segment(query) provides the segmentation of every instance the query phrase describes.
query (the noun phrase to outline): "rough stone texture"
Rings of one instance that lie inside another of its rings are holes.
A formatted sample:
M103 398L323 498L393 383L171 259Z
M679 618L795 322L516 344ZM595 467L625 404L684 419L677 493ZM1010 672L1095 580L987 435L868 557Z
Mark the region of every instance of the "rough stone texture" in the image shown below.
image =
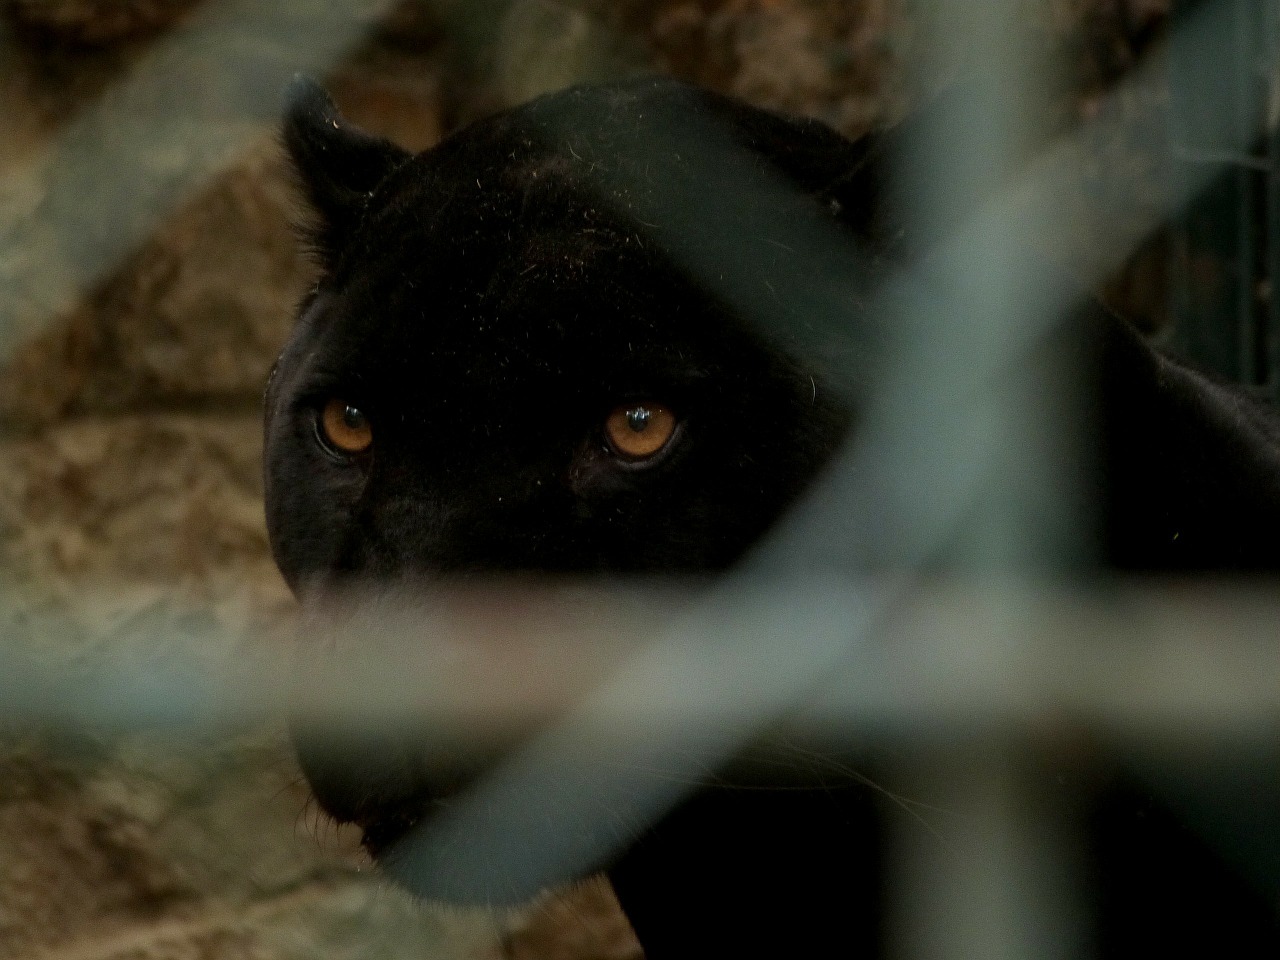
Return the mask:
M503 960L636 960L641 955L618 908L612 891L604 879L593 878L575 889L559 896L548 896L526 913L509 922L501 946Z
M906 106L901 72L911 36L902 0L849 3L838 0L714 0L666 0L658 4L634 2L598 5L602 15L618 18L626 29L642 36L663 68L693 82L729 92L762 106L816 116L847 134L856 135L900 118Z
M296 207L267 126L280 79L296 69L317 70L316 47L340 58L322 71L341 105L354 120L414 148L426 147L463 119L577 79L608 77L656 67L769 106L816 114L851 134L897 119L925 80L907 75L929 38L904 0L446 0L401 3L306 0L279 6L179 0L8 0L0 9L22 29L0 30L0 94L6 105L6 134L0 144L0 450L0 694L8 656L39 665L49 676L97 676L133 663L138 681L174 662L198 662L213 672L242 668L266 647L289 643L293 606L269 558L260 505L258 404L264 378L311 273L288 231ZM118 692L116 700L42 703L38 684L0 699L20 716L0 715L0 955L70 960L401 957L632 959L638 951L606 887L592 883L506 918L424 909L372 879L351 835L321 821L308 806L279 717L259 716L228 726L175 728L161 721L184 715ZM1081 116L1158 29L1167 11L1162 0L1028 0L1052 43L1065 45L1079 71L1068 80ZM1119 143L1097 169L1098 196L1108 201L1109 173L1134 146ZM236 9L260 18L251 30L217 19ZM1148 284L1130 283L1122 295L1157 303ZM365 32L358 42L337 37L354 24ZM1158 116L1155 101L1133 109Z
M95 46L133 39L153 33L172 24L199 0L7 0L3 7L5 13L16 22L37 33L48 42Z
M278 577L270 563L262 517L260 470L260 418L252 412L236 416L176 414L78 418L2 445L5 469L0 475L0 551L8 577L49 586L110 579L167 584L189 583L220 575L243 584L268 584L282 596Z
M298 258L288 227L293 201L283 163L273 146L263 146L220 179L163 227L118 273L80 305L71 316L20 348L0 387L0 414L12 424L48 423L69 415L215 403L251 403L261 392L264 379L306 285L309 272Z

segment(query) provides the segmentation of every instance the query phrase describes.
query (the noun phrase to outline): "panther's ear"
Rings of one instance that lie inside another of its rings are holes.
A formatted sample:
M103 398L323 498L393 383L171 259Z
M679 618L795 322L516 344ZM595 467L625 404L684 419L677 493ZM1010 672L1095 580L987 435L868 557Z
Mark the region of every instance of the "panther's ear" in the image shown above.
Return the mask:
M899 156L899 138L890 131L863 135L846 155L847 167L823 187L818 194L841 222L851 229L879 254L891 257L901 253L905 238L897 189L899 182L894 170Z
M997 142L999 103L1008 94L971 78L963 78L934 94L897 125L860 138L849 153L847 168L819 193L838 210L840 219L870 241L877 249L899 258L917 256L964 224L985 205L1011 187L1035 159L1065 128L1065 115L1048 99L1030 112L1030 119L1018 125L1015 135L999 148L983 149ZM927 209L921 206L919 196L923 184L933 185ZM955 143L978 137L966 152L954 149Z
M344 119L325 90L312 79L299 75L288 85L282 130L283 142L298 180L317 217L317 221L309 229L310 237L326 267L330 267L355 229L373 192L389 173L412 155L388 140L365 133Z

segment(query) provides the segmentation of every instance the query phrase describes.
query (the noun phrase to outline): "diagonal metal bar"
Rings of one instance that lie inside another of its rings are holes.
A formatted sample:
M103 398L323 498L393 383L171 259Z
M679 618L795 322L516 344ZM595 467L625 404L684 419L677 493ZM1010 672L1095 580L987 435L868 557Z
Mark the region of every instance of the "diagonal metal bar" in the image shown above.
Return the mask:
M7 293L0 307L0 363L21 343L71 307L122 262L181 201L253 143L273 135L281 89L293 72L324 70L362 38L393 5L392 0L355 0L348 2L265 0L219 0L204 4L193 18L153 45L114 86L65 124L53 141L30 160L21 175L43 183L43 200L33 214L0 226L0 284Z

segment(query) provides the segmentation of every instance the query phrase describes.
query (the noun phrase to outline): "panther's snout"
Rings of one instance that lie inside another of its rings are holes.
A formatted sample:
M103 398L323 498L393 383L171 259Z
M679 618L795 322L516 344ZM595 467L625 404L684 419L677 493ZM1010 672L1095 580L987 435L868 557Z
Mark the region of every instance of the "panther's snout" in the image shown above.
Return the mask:
M415 765L402 736L391 739L371 732L367 735L356 735L332 725L296 718L293 725L293 737L300 765L321 808L340 823L354 823L364 828L382 818L387 810L401 810L420 802L429 801L427 786L415 772Z
M292 720L293 738L299 763L320 809L340 823L356 824L363 830L365 846L376 858L437 803L463 789L477 777L487 760L479 750L462 748L402 717L398 723L391 720L355 722L348 717L340 722L300 712Z
M339 823L359 826L366 850L380 861L417 824L482 778L494 765L598 682L611 658L596 635L602 602L615 609L621 601L609 596L593 605L580 598L566 600L566 591L503 586L328 591L308 606L300 640L291 726L298 760L320 808Z

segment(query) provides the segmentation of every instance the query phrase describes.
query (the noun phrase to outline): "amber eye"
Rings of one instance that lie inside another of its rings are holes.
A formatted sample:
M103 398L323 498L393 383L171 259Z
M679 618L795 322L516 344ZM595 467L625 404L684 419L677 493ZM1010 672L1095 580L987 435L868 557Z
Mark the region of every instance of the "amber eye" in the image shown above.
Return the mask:
M340 399L330 399L321 412L320 424L324 440L337 451L348 454L361 453L369 448L373 439L371 426L366 416L359 408Z
M610 413L605 422L605 434L610 446L617 455L628 460L643 460L656 454L666 446L675 432L677 423L675 415L671 409L662 404L647 402L620 406Z

